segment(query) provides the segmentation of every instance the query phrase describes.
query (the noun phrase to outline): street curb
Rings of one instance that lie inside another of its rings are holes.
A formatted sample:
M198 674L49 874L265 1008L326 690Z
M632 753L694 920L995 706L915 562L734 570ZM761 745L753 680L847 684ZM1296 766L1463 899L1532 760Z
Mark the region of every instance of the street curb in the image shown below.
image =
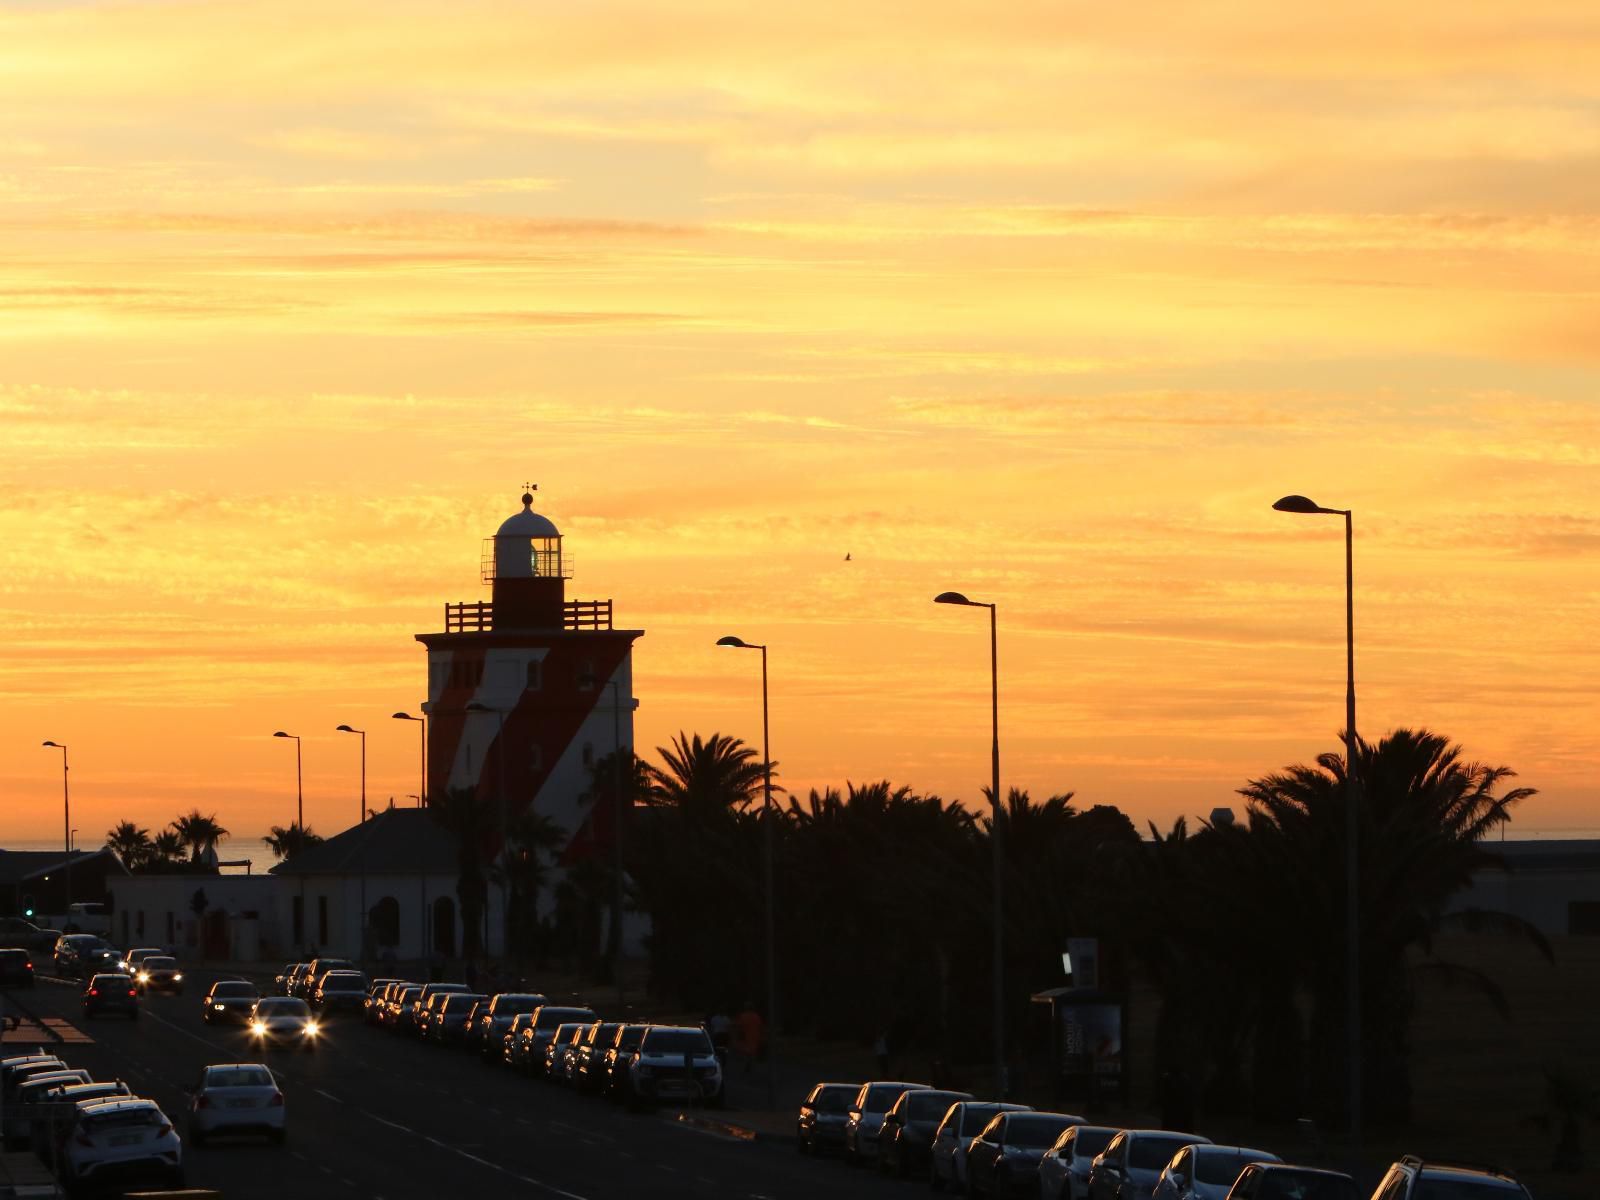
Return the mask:
M756 1130L730 1122L680 1112L676 1119L678 1123L687 1127L741 1141L753 1143L763 1137Z

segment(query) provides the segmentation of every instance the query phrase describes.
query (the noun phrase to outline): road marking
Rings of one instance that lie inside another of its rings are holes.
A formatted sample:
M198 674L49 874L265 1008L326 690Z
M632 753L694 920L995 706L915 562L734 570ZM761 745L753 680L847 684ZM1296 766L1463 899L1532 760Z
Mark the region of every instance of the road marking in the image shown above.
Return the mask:
M335 1103L341 1104L345 1103L340 1098L329 1093L319 1088L312 1089L317 1094Z
M388 1120L370 1112L366 1112L366 1115L375 1122L414 1136L414 1131L403 1125Z

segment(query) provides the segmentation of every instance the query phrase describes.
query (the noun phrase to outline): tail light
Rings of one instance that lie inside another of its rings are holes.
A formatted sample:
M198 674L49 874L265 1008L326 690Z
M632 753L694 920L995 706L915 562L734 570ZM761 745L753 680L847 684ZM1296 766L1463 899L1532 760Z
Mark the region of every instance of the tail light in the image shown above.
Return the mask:
M169 1123L164 1123L157 1128L157 1137L164 1137L173 1133L173 1126Z
M274 1092L269 1102L269 1107L283 1107L285 1102L282 1092Z
M31 961L25 962L25 969L31 972L34 968L34 965Z
M97 988L90 988L88 992L89 996L98 996L99 992Z
M137 993L136 989L130 988L127 993L129 997L136 997Z

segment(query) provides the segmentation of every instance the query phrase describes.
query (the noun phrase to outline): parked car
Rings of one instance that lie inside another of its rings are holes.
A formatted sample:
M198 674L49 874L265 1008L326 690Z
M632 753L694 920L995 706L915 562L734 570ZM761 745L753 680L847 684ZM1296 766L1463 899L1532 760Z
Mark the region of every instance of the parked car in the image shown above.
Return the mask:
M431 1020L430 1004L434 1003L434 997L443 994L459 992L466 992L470 990L466 984L453 982L431 982L423 985L417 996L411 1003L412 1017L410 1025L402 1024L402 1031L425 1037Z
M503 1065L515 1067L519 1066L518 1058L523 1051L522 1032L533 1024L534 1013L519 1013L514 1016L502 1037L501 1061Z
M322 1016L331 1016L337 1013L358 1013L362 1011L367 997L365 977L358 971L333 970L324 974L311 997L311 1004Z
M913 1089L899 1096L884 1117L878 1141L878 1163L884 1171L905 1177L926 1172L934 1132L953 1103L974 1099L969 1093L936 1089Z
M663 1100L680 1100L716 1106L722 1102L723 1081L721 1065L707 1032L703 1027L650 1025L645 1031L627 1067L629 1098L635 1104L647 1104Z
M410 984L397 988L385 1003L383 1017L384 1026L394 1032L413 1032L414 1004L422 992L422 985Z
M952 1104L936 1130L930 1156L929 1179L931 1188L937 1192L948 1186L964 1191L966 1184L966 1151L970 1143L997 1113L1013 1111L1022 1112L1032 1111L1029 1106L985 1101L966 1101Z
M844 1132L844 1148L847 1161L858 1164L875 1160L879 1135L884 1116L900 1095L909 1090L928 1090L928 1084L885 1081L863 1083L847 1114Z
M861 1083L822 1082L815 1085L801 1102L796 1121L796 1148L800 1153L821 1154L829 1150L842 1150L844 1143L844 1125L851 1103L860 1090Z
M5 1119L3 1146L10 1151L24 1149L29 1145L34 1104L53 1098L51 1094L67 1086L92 1083L92 1077L87 1070L65 1068L58 1070L47 1070L31 1074L18 1085L11 1099Z
M108 1012L119 1012L137 1020L139 1013L138 992L134 980L125 974L97 974L90 977L82 991L81 998L83 1014L86 1019Z
M327 973L335 970L358 971L357 965L346 959L329 957L318 957L309 962L305 971L297 981L298 990L296 994L309 1001Z
M1182 1147L1162 1171L1152 1194L1152 1200L1225 1200L1230 1189L1245 1167L1254 1162L1277 1163L1282 1161L1280 1157L1269 1152L1234 1146L1198 1145Z
M175 1189L183 1186L182 1146L170 1120L153 1100L138 1098L108 1098L79 1107L70 1134L61 1147L61 1180L70 1192L112 1181L153 1179Z
M30 1146L34 1154L49 1163L58 1161L60 1144L67 1136L71 1122L60 1118L52 1111L36 1113L30 1121ZM47 1099L51 1106L75 1106L108 1098L130 1096L131 1092L126 1083L119 1081L93 1082L70 1085L51 1092Z
M1510 1174L1493 1167L1428 1161L1408 1155L1392 1165L1372 1195L1383 1200L1530 1200L1528 1190Z
M1194 1134L1160 1130L1121 1130L1094 1161L1089 1178L1089 1200L1124 1200L1131 1195L1150 1196L1162 1170L1175 1154L1186 1145L1211 1144L1210 1139Z
M611 1046L607 1047L601 1057L599 1088L601 1094L614 1101L622 1101L628 1099L628 1066L649 1026L641 1023L630 1023L619 1026Z
M589 1008L546 1004L540 1007L533 1015L533 1020L521 1031L519 1044L516 1048L513 1065L536 1074L543 1071L545 1064L545 1049L559 1026L566 1023L591 1023L599 1017Z
M364 1021L369 1024L379 1024L381 1020L381 1007L382 1001L391 985L407 982L391 978L379 978L371 981L368 986L362 1008Z
M291 987L296 977L308 965L301 962L293 962L285 965L282 971L275 976L274 985L276 994L283 995L291 995Z
M271 1071L265 1065L254 1063L208 1065L203 1068L191 1096L188 1120L189 1139L198 1147L211 1137L222 1133L264 1133L273 1141L281 1144L286 1138L286 1110L284 1097Z
M555 1033L546 1045L543 1072L545 1078L553 1082L567 1082L567 1054L574 1049L591 1022L572 1022L559 1025Z
M1005 1197L1025 1196L1031 1199L1038 1191L1038 1169L1041 1158L1067 1128L1086 1123L1082 1117L1052 1112L1003 1112L995 1116L968 1146L966 1160L966 1187L968 1196Z
M8 1057L0 1061L0 1095L8 1099L12 1090L12 1079L17 1073L36 1066L49 1065L64 1069L66 1064L60 1058L41 1049L36 1049L26 1054Z
M143 958L137 967L136 984L141 994L147 995L155 991L167 992L175 995L182 994L184 977L175 957L151 955Z
M604 1051L613 1043L619 1022L594 1021L586 1028L574 1051L574 1062L568 1079L576 1089L594 1093L599 1090Z
M48 958L62 934L61 930L41 926L31 921L18 917L2 917L0 921L0 944L17 947L27 950L38 959Z
M258 1052L275 1047L315 1051L320 1033L320 1027L306 1002L296 997L265 997L257 1001L247 1028L250 1043Z
M480 1009L477 1019L477 1046L483 1061L493 1063L504 1061L504 1036L517 1015L532 1012L549 1001L545 996L534 993L501 993L491 997L487 1010Z
M1041 1159L1038 1170L1040 1200L1086 1200L1089 1176L1094 1158L1104 1149L1119 1130L1113 1126L1079 1125L1066 1129Z
M1266 1164L1248 1164L1228 1194L1228 1200L1357 1200L1356 1186L1349 1175L1329 1170L1295 1165Z
M22 948L0 948L0 986L31 988L34 984L34 969L31 952Z
M291 997L304 998L305 983L313 965L309 962L296 963L290 972L284 983L284 994Z
M432 1025L428 1032L428 1040L440 1046L458 1046L466 1040L470 1026L471 1015L477 1005L488 1000L484 994L470 992L453 992L440 995L432 1011Z
M256 986L248 981L232 980L222 980L212 984L202 1004L204 1023L246 1024L259 995Z

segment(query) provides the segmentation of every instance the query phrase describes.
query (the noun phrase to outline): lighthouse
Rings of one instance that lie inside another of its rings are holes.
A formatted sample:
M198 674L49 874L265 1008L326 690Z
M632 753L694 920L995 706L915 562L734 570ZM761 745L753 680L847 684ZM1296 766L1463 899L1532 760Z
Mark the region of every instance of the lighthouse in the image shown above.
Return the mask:
M615 628L611 600L568 600L565 587L573 572L557 526L534 509L531 484L521 505L482 546L481 577L491 588L491 599L445 604L443 631L415 635L427 651L427 790L430 798L451 789L471 788L508 822L530 810L549 818L571 836L590 814L581 798L592 789L592 764L618 750L633 750L632 646L643 630Z

